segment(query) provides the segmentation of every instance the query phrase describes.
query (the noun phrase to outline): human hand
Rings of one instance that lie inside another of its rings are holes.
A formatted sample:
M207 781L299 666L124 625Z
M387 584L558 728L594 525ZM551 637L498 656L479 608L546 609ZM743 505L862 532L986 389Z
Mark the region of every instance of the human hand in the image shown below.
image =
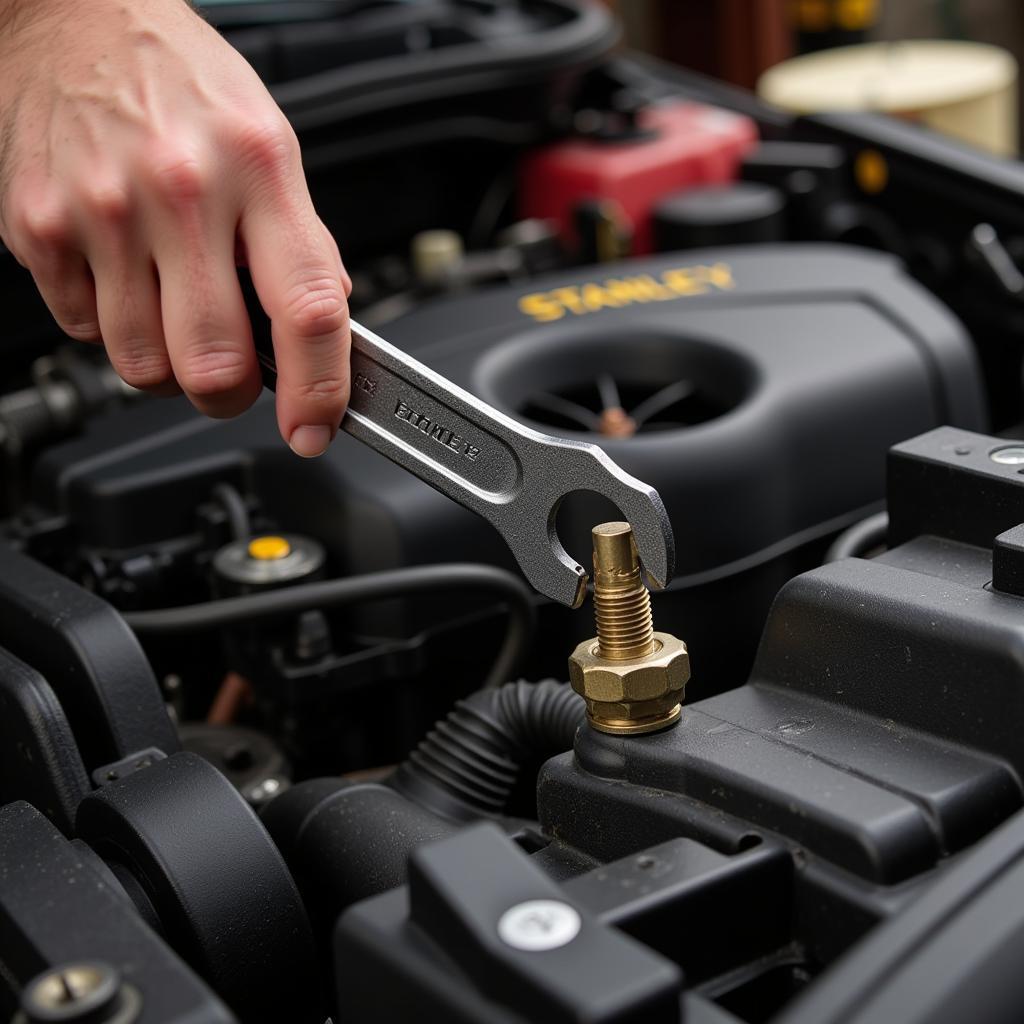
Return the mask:
M161 393L183 390L197 408L210 416L232 416L249 407L261 391L260 374L235 266L246 263L272 328L278 373L277 416L282 435L300 456L319 455L335 435L349 392L347 297L351 287L336 245L312 207L294 133L250 65L181 0L0 0L0 238L28 270L60 327L74 339L102 342L116 371L134 387Z

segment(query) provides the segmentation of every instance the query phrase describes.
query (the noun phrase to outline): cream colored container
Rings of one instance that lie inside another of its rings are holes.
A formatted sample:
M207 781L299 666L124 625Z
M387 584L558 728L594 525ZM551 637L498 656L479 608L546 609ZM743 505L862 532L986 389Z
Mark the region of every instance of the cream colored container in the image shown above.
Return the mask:
M823 51L784 61L763 74L756 89L763 99L797 114L831 111L874 111L916 120L940 132L1000 155L1017 154L1017 63L1011 54L999 47L969 42L920 40L914 41L866 44Z

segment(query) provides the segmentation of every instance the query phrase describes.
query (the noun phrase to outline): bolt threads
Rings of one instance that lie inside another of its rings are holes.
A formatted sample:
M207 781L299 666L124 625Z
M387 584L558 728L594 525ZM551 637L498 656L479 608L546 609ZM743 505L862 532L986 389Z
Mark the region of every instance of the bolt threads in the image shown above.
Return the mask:
M637 589L601 593L595 586L594 601L599 653L602 657L612 660L621 660L642 657L650 653L654 649L653 624L649 594L640 582Z
M593 531L594 569L594 602L599 656L611 660L625 660L647 656L654 650L653 625L649 594L641 578L638 554L629 524L621 522L600 524Z

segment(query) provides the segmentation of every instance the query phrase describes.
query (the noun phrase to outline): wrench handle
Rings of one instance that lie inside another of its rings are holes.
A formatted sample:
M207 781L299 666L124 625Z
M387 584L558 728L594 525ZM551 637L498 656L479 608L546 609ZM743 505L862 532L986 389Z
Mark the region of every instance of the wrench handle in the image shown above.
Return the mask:
M515 434L525 430L463 390L353 321L352 334L350 403L341 428L458 502L480 513L489 502L508 503L522 484L522 465L514 446ZM276 390L277 370L271 342L265 338L256 344L263 382L270 390Z
M505 540L527 578L538 591L567 606L577 607L585 594L586 572L564 550L554 529L555 514L563 496L575 490L592 490L610 497L633 527L644 568L660 588L671 578L673 554L672 530L663 505L653 489L625 473L603 451L589 443L550 437L519 423L356 323L352 321L351 396L340 428L456 502L486 519ZM268 338L256 345L265 384L273 390L277 382L276 364Z

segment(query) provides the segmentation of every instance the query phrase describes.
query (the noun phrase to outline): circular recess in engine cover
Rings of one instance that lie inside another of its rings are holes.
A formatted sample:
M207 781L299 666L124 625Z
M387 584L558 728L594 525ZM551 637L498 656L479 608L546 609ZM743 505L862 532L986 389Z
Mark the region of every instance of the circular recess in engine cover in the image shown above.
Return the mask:
M510 340L482 357L475 376L480 396L495 406L511 411L521 420L544 431L560 435L597 434L607 437L625 437L692 427L728 414L752 394L758 380L756 363L710 338L697 338L664 331L615 332L589 331L581 324L575 332L567 331L556 346L543 337Z

